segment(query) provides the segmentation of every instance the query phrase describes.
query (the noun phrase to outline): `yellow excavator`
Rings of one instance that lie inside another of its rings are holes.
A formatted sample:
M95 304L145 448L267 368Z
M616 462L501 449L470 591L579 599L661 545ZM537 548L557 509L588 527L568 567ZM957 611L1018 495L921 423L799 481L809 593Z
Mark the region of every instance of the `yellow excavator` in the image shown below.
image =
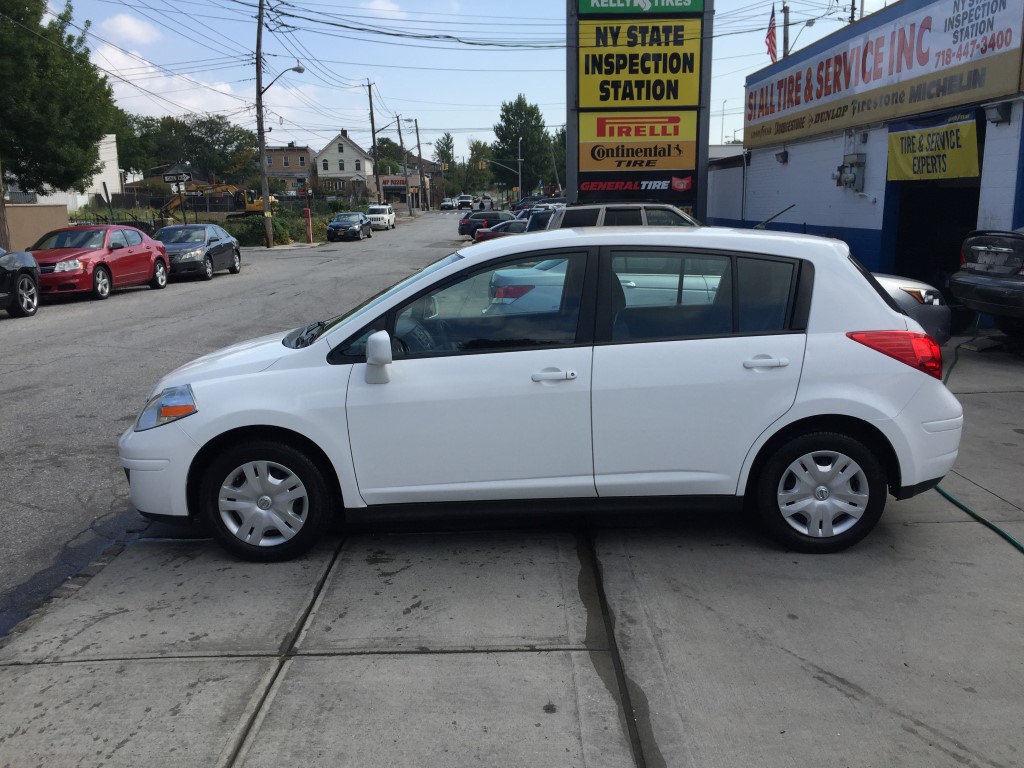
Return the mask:
M240 189L233 185L202 185L188 184L185 193L177 193L162 207L160 213L163 218L171 218L174 212L179 209L184 202L190 198L187 192L196 191L202 191L204 196L221 195L229 195L233 197L236 207L236 211L227 215L227 220L243 218L252 215L262 215L264 210L262 197L259 191L248 189ZM269 199L273 210L278 202L272 194Z

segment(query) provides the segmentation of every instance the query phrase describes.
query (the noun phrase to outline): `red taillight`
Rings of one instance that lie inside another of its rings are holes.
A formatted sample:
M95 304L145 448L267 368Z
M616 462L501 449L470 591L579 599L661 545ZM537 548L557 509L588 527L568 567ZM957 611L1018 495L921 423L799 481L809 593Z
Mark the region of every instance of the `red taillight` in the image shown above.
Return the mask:
M940 346L927 334L905 331L861 331L847 333L848 337L872 349L926 373L942 381L942 360Z
M519 298L531 291L535 287L532 285L513 285L511 286L504 286L496 288L495 298L500 299L507 299L514 300Z

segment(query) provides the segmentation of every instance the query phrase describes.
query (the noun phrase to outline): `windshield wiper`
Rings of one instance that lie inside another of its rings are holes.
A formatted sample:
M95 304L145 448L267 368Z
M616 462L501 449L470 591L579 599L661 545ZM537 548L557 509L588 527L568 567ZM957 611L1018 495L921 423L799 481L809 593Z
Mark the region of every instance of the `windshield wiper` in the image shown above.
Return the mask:
M313 343L327 325L327 321L317 321L305 327L294 342L295 348L302 348L308 346Z

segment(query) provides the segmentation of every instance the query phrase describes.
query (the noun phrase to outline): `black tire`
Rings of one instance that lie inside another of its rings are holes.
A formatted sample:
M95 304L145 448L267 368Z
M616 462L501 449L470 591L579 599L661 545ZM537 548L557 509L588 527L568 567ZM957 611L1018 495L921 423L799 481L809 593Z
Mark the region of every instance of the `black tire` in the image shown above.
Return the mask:
M93 286L91 294L95 300L104 300L108 298L112 288L110 272L105 266L98 266L94 269L93 282Z
M373 232L372 227L371 227L367 234L368 239L369 238L372 238L373 234Z
M241 257L239 249L234 249L232 257L232 263L229 269L229 273L234 274L239 274L241 270Z
M205 255L203 263L203 269L200 275L202 280L207 281L212 280L214 276L214 264L211 256Z
M1024 339L1024 318L1017 318L1002 316L998 316L995 318L997 326L1001 332L1010 337L1016 339Z
M356 239L360 241L364 238L363 232L360 226Z
M159 290L166 287L168 279L167 267L162 260L158 259L154 265L153 275L149 283L150 288Z
M13 293L13 300L6 310L11 317L29 317L36 314L39 302L39 290L37 282L31 274L21 273L16 278Z
M332 500L326 481L317 465L301 451L287 444L267 441L257 441L230 447L218 455L204 473L200 487L201 512L222 547L243 559L260 562L280 561L295 557L309 550L318 540L327 519ZM294 498L282 500L271 497L276 490L278 496L286 493Z
M756 481L755 496L757 511L763 525L774 538L788 548L807 553L829 553L843 550L863 539L877 524L885 505L887 490L886 478L880 463L864 444L846 435L828 432L819 432L800 436L781 446L764 464Z

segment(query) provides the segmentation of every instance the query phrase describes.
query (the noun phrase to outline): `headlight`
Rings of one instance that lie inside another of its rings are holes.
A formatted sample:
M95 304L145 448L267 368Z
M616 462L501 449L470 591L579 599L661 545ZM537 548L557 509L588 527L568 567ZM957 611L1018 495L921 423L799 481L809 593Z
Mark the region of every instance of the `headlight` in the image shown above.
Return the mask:
M927 304L940 305L943 303L941 294L938 290L927 289L923 290L914 288L901 287L902 290L910 295L920 304Z
M134 431L143 431L178 420L198 411L190 385L184 385L165 389L149 400L136 422Z
M203 256L203 249L197 248L179 254L178 259L179 261L200 260Z
M54 272L60 272L80 270L82 267L81 263L79 259L69 259L61 262L57 262L54 269Z

